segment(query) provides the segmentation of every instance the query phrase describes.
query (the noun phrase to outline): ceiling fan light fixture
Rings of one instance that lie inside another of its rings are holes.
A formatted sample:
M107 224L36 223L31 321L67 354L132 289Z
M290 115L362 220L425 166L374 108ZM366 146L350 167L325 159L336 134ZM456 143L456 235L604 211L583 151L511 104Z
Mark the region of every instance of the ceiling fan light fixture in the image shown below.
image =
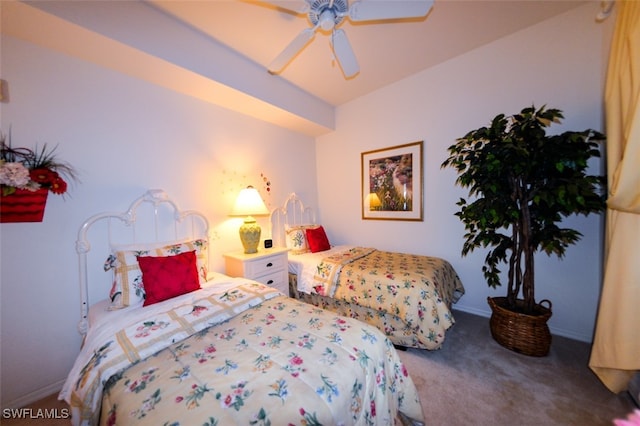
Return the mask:
M336 18L334 13L330 9L326 9L321 13L319 21L317 25L324 31L331 31L336 24Z
M307 17L312 26L302 31L275 59L268 67L268 71L273 74L281 72L305 47L314 37L316 31L320 30L325 33L331 33L331 43L335 58L347 79L351 78L359 73L359 67L356 57L344 31L337 28L345 18L355 22L360 21L378 21L423 17L427 15L432 7L435 0L371 0L367 1L355 0L349 5L348 0L298 0L298 2L303 1L309 6ZM281 4L281 2L270 1Z
M341 23L344 17L348 15L348 5L346 0L314 0L310 2L309 7L308 18L312 25L317 26L321 24L323 17L331 17L333 24L329 30ZM326 30L323 26L322 28Z

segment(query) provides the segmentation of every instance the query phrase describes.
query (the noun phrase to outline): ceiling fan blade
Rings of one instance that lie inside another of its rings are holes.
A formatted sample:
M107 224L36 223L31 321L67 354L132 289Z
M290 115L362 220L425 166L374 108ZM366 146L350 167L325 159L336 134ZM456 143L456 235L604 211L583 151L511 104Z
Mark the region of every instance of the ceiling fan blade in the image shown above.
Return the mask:
M270 4L279 8L293 12L297 14L307 13L309 9L309 3L305 0L262 0L262 2Z
M282 71L285 67L315 36L315 28L307 28L300 32L296 37L270 64L268 67L268 71L272 74L277 74Z
M332 44L335 56L341 68L345 78L350 78L359 72L359 66L357 60L349 41L346 36L346 34L342 29L338 29L333 32L332 39Z
M434 0L366 0L362 1L357 1L352 4L349 10L349 16L350 20L355 21L382 20L408 18L414 18L426 16L429 11L433 6Z

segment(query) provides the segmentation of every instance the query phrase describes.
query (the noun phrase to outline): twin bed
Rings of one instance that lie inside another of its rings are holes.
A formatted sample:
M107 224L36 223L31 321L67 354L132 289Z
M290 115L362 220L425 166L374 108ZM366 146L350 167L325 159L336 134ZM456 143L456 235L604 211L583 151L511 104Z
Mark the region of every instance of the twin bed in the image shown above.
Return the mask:
M81 289L81 320L78 328L83 337L83 345L60 394L71 407L73 424L228 425L300 425L323 424L366 425L423 424L424 418L416 389L390 340L377 328L285 296L275 289L252 280L231 277L208 271L208 221L201 213L181 210L161 190L151 190L133 202L127 211L100 213L88 219L80 228L76 247L79 257ZM96 284L98 267L113 275L111 291Z
M464 294L464 288L452 265L444 259L433 257L381 251L371 248L347 245L331 246L323 227L317 223L315 213L294 194L290 194L282 207L273 211L271 217L272 236L274 244L289 247L289 279L291 296L317 306L370 324L381 330L397 346L434 350L440 348L444 341L446 331L455 323L450 307Z

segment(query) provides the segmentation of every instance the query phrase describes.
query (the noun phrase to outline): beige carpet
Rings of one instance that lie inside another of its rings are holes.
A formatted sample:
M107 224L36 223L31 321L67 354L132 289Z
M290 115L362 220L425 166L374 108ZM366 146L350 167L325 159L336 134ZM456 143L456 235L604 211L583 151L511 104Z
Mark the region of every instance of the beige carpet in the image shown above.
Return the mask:
M517 425L521 426L536 425L612 425L612 419L624 417L636 407L628 393L614 394L606 389L588 367L590 344L553 335L550 354L542 359L518 354L501 347L491 338L488 319L455 310L456 323L448 333L443 347L439 351L409 350L399 352L419 390L427 425L436 426L479 425Z

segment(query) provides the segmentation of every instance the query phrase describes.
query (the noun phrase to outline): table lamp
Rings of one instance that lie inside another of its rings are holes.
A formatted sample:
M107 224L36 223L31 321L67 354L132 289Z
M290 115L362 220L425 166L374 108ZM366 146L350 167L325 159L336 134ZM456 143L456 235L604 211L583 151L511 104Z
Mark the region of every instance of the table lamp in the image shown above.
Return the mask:
M241 190L236 200L230 215L235 216L246 216L243 224L239 230L240 238L244 248L244 253L249 254L257 252L257 248L260 240L261 230L253 216L260 215L268 215L269 212L258 191L253 186L249 186Z

